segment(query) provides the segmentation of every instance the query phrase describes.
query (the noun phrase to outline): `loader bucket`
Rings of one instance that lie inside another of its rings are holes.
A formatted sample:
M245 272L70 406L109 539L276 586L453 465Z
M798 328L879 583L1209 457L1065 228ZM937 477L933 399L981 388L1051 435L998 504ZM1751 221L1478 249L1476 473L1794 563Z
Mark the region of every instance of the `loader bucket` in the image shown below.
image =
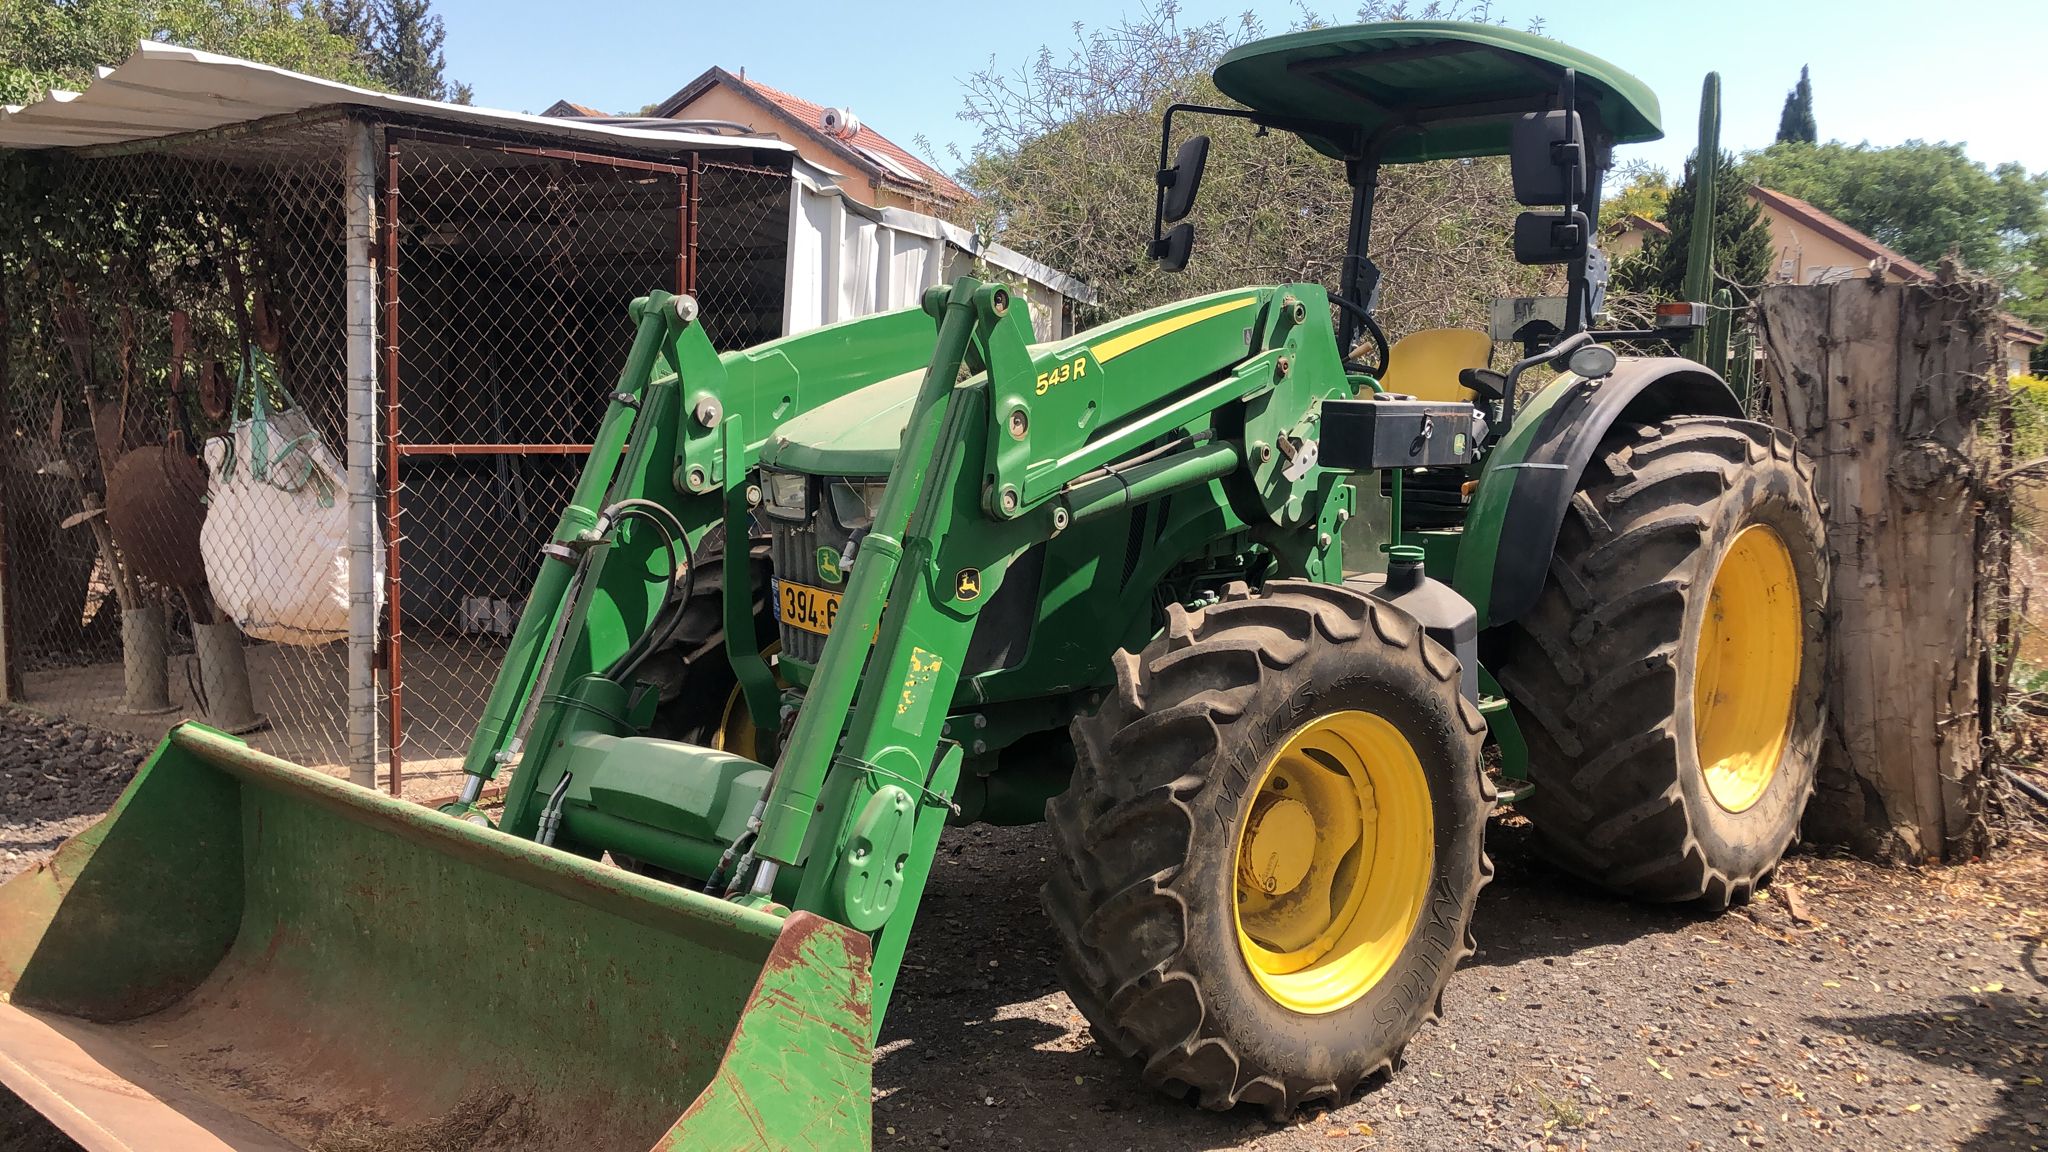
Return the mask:
M860 933L800 912L783 919L629 874L354 787L254 751L229 736L188 724L171 732L106 818L59 849L53 860L0 886L0 1080L91 1152L137 1149L344 1152L535 1150L865 1149L869 1141L870 1048L868 942Z

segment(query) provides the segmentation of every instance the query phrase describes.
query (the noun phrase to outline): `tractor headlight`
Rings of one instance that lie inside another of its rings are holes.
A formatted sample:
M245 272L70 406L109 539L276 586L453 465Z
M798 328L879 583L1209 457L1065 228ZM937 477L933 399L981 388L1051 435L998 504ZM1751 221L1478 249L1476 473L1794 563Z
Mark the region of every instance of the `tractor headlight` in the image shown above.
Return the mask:
M808 512L806 497L809 477L802 473L763 471L762 485L767 511L782 519L802 520L807 518Z
M849 529L870 526L880 506L887 482L887 477L844 477L830 481L828 490L836 518L840 525Z

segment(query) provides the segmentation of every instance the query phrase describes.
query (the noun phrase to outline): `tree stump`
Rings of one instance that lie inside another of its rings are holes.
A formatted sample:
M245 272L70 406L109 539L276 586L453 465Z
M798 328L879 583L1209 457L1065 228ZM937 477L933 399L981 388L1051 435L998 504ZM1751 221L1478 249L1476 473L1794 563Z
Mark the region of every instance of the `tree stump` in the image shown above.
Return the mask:
M1981 428L2004 384L1997 354L2000 315L1995 287L1976 282L1898 285L1876 279L1769 288L1761 295L1758 322L1766 355L1760 400L1767 420L1792 433L1816 463L1833 559L1826 733L1807 835L1889 862L1964 860L1985 847L1986 766L1993 722L1992 629L2003 591L1996 583L2004 535L1986 509L1999 483L1996 440Z

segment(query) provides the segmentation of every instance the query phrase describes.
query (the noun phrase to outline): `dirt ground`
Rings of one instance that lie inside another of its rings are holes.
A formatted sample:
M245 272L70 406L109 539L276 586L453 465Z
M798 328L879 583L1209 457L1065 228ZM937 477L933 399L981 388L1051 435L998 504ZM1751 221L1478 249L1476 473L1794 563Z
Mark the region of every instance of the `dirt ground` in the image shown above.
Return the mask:
M1792 857L1765 898L1721 917L1622 903L1556 874L1532 855L1527 826L1503 816L1489 835L1499 875L1481 898L1476 929L1482 951L1451 981L1442 1024L1424 1030L1397 1074L1345 1108L1274 1125L1249 1112L1210 1114L1150 1093L1126 1064L1102 1054L1057 984L1036 890L1048 867L1049 842L1041 829L965 828L948 833L875 1064L875 1146L889 1148L1061 1150L1244 1149L1332 1152L1429 1149L1835 1149L2048 1149L2048 855L2037 832L1991 861L1937 870L1887 871L1813 854ZM143 749L91 730L0 712L0 876L30 865L110 803ZM0 1091L0 1150L58 1152L74 1148Z
M503 654L500 643L485 637L408 636L405 648L403 793L418 801L452 795L460 785L461 763L475 720ZM345 778L348 773L344 645L303 646L255 643L246 648L254 705L269 725L244 737L256 749ZM28 710L154 745L170 727L186 719L207 719L192 693L193 657L180 651L170 658L170 712L138 715L123 713L124 672L118 655L91 663L54 665L25 673ZM390 763L381 757L377 768L378 786L388 788Z

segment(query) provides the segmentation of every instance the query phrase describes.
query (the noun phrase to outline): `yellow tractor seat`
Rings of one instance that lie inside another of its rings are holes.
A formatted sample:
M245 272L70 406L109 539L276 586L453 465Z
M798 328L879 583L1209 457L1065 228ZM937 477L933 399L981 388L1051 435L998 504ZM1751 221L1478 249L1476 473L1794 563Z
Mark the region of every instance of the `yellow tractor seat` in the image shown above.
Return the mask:
M1475 394L1458 382L1461 369L1487 367L1492 349L1491 337L1483 331L1454 328L1417 330L1404 336L1390 350L1386 374L1380 382L1387 392L1411 395L1423 400L1446 401L1471 401Z

